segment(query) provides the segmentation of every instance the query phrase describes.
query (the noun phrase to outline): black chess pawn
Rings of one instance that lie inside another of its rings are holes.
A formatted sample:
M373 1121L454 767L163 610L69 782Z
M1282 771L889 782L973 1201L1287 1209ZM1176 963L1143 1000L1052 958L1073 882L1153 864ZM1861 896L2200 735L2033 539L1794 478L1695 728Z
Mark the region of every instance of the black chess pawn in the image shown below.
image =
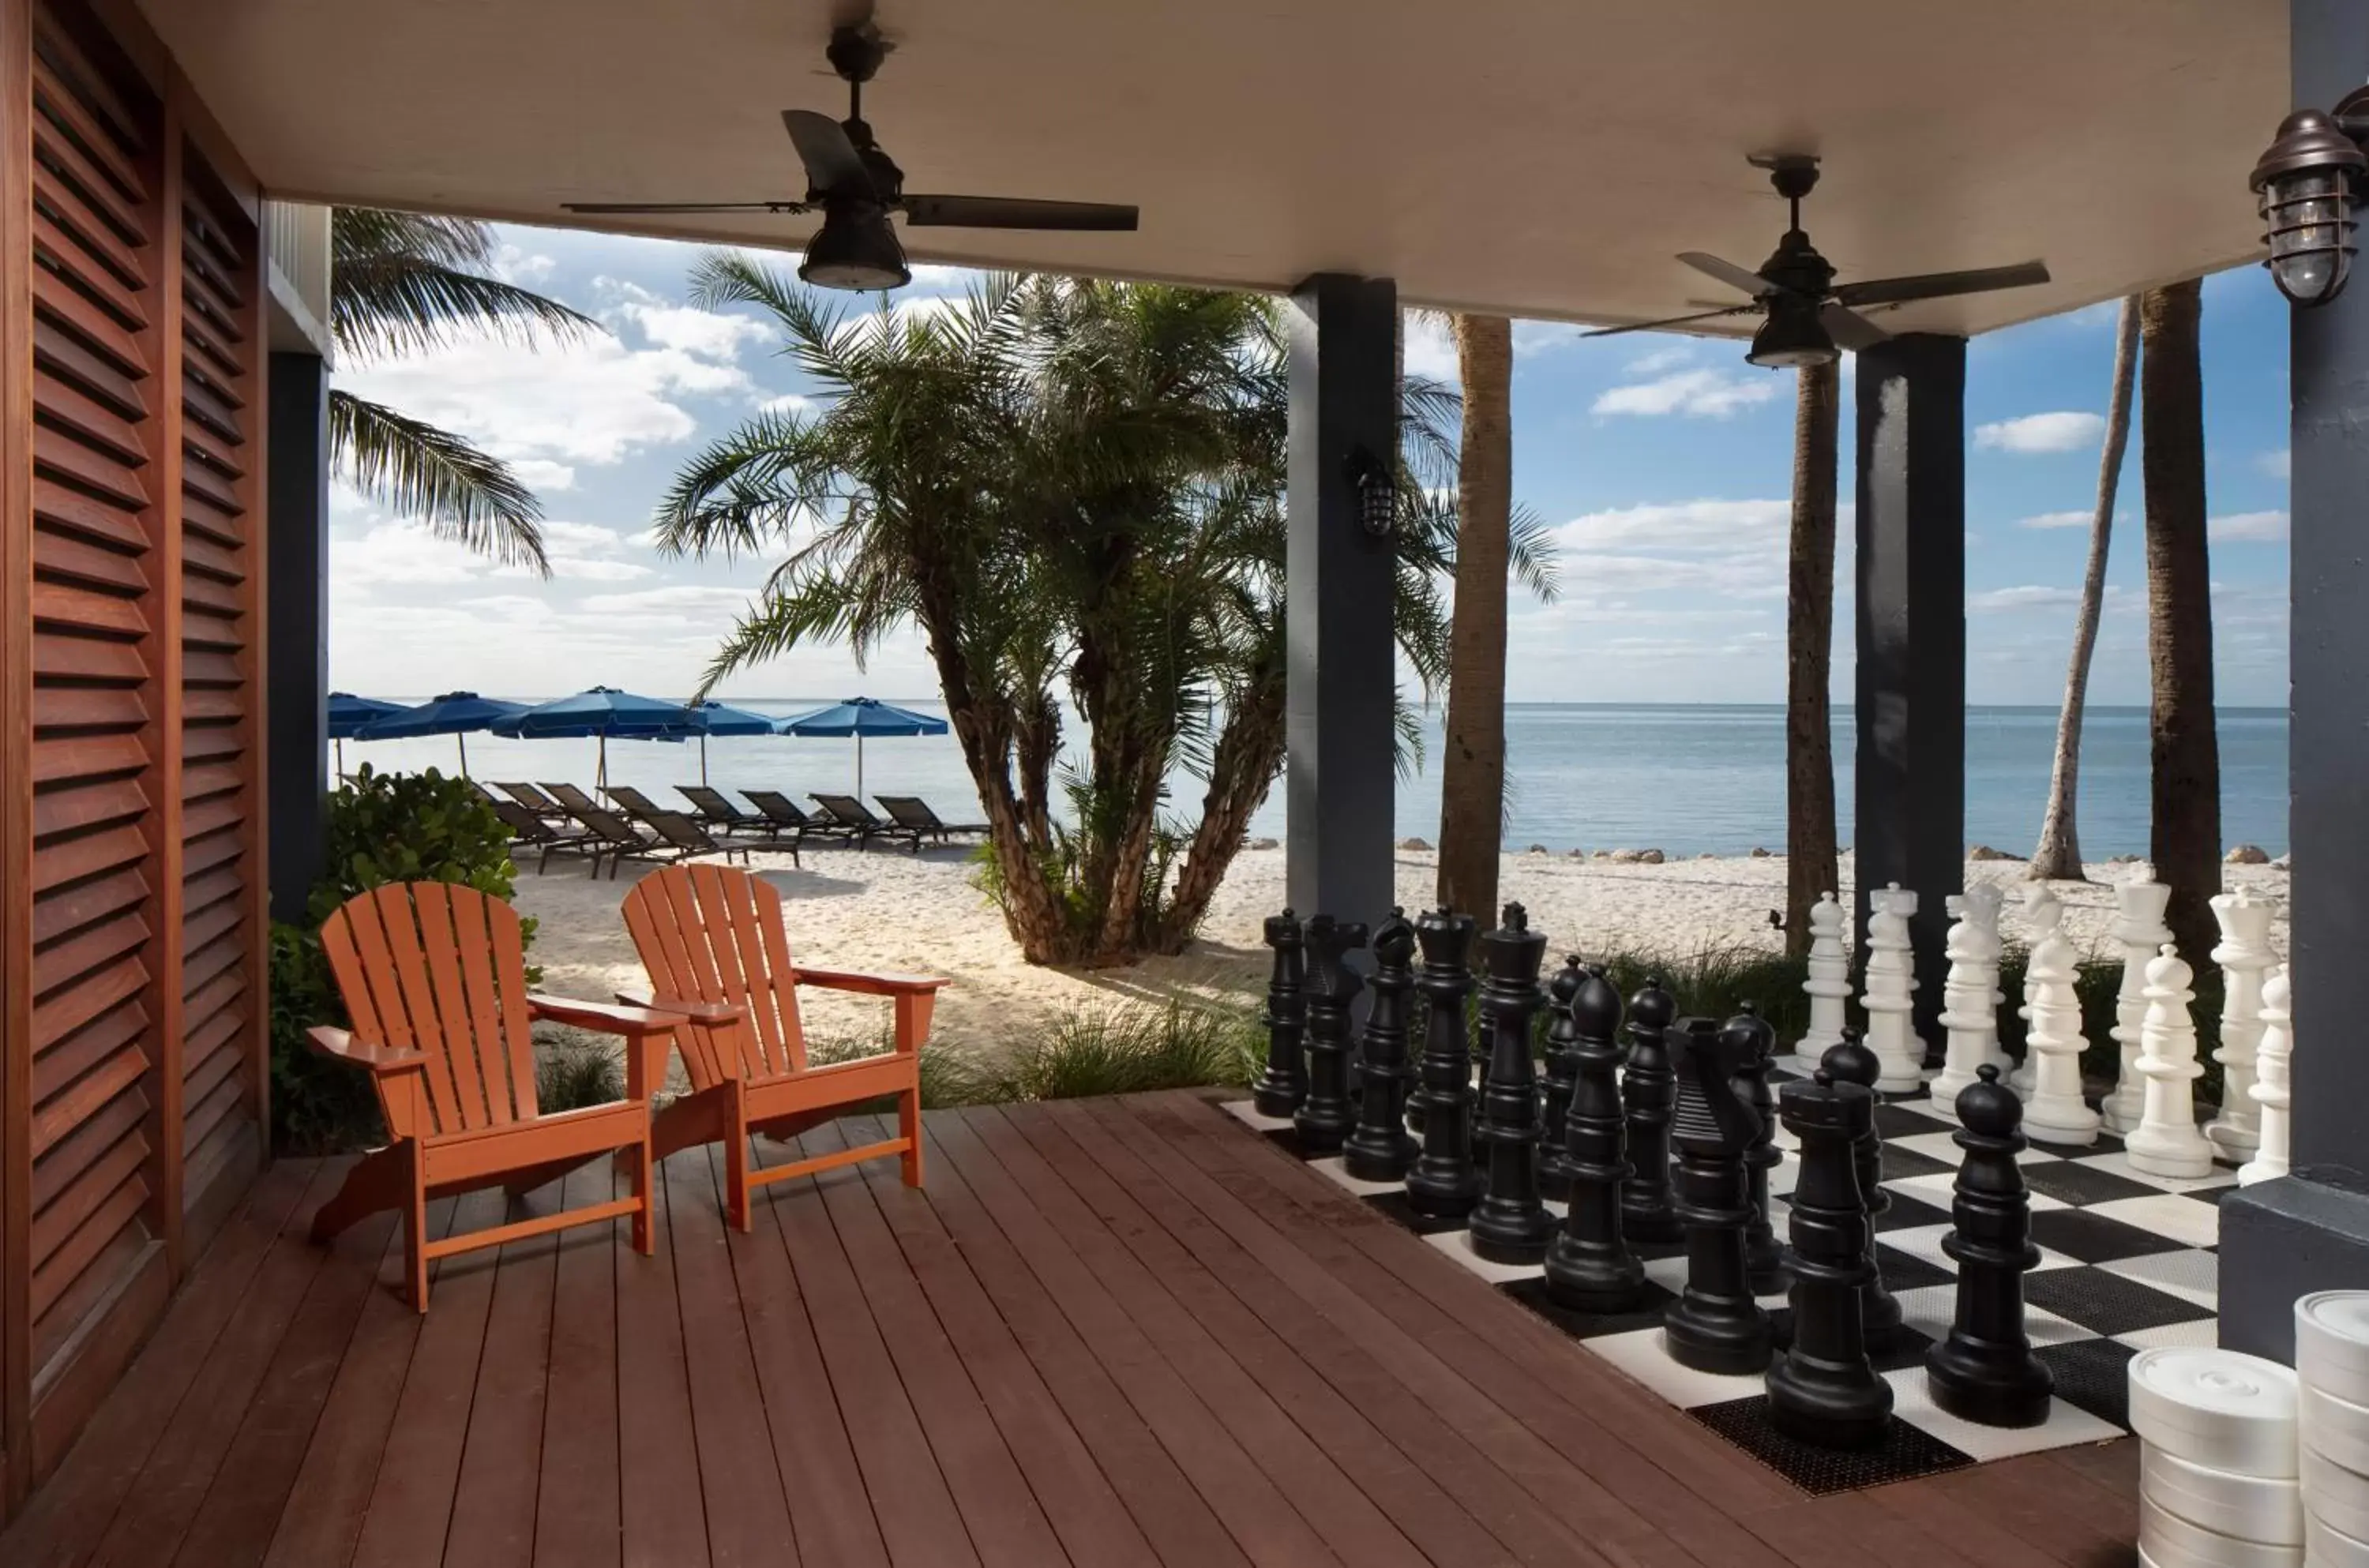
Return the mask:
M1345 962L1345 954L1367 945L1367 929L1363 922L1342 922L1325 913L1309 918L1303 931L1310 959L1310 991L1307 1013L1308 1091L1292 1119L1304 1152L1313 1156L1339 1151L1356 1120L1349 1096L1348 1070L1352 1048L1350 1024L1351 1005L1364 981Z
M1861 1288L1863 1323L1869 1339L1873 1343L1899 1329L1903 1318L1900 1306L1884 1284L1874 1240L1875 1220L1890 1210L1892 1200L1883 1183L1882 1140L1872 1110L1866 1125L1853 1145L1857 1174L1870 1222L1868 1253L1869 1277ZM1868 1089L1872 1096L1882 1071L1881 1059L1865 1045L1858 1029L1845 1026L1840 1042L1823 1054L1820 1065L1838 1083L1851 1083ZM1879 1109L1883 1102L1878 1094L1872 1105Z
M1269 1038L1266 1066L1254 1088L1254 1104L1261 1115L1287 1118L1296 1111L1307 1093L1307 1075L1304 1039L1306 1015L1305 952L1300 923L1288 907L1279 916L1270 917L1264 922L1264 939L1274 954L1265 1011L1262 1019Z
M1539 1185L1543 1196L1559 1201L1566 1197L1571 1176L1571 1158L1565 1147L1565 1124L1577 1070L1576 1054L1577 1036L1570 1007L1585 979L1578 956L1571 956L1547 986L1549 1022L1545 1043L1543 1093L1543 1138L1539 1164Z
M1406 1177L1419 1149L1406 1129L1404 1116L1410 1080L1408 1024L1409 994L1415 981L1410 964L1415 947L1415 933L1395 907L1372 939L1376 966L1370 983L1372 996L1361 1038L1357 1125L1344 1145L1345 1169L1352 1176L1363 1181L1397 1182Z
M1671 1122L1676 1094L1676 1082L1666 1032L1677 1014L1676 1001L1656 979L1649 979L1630 1001L1627 1030L1631 1042L1622 1084L1631 1173L1621 1191L1622 1230L1631 1242L1665 1242L1679 1240L1683 1230L1673 1207L1670 1182Z
M1538 981L1546 945L1544 934L1529 932L1523 905L1506 904L1501 928L1482 937L1483 974L1480 995L1481 1014L1491 1048L1480 1113L1487 1147L1487 1186L1469 1222L1470 1243L1475 1255L1499 1264L1528 1264L1542 1261L1554 1226L1539 1193L1538 1166L1541 1132L1531 1040L1532 1022L1546 1000Z
M1430 1219L1461 1219L1479 1202L1484 1183L1472 1160L1471 1135L1474 1100L1468 1054L1465 1001L1475 985L1469 963L1476 927L1471 917L1442 909L1420 916L1414 929L1424 959L1414 983L1425 1001L1425 1039L1416 1099L1422 1107L1423 1147L1406 1182L1409 1204L1419 1214Z
M1943 1252L1958 1264L1956 1313L1951 1333L1927 1353L1928 1379L1935 1403L1945 1412L1987 1426L2030 1427L2045 1422L2051 1404L2054 1375L2035 1357L2024 1326L2023 1275L2038 1264L2041 1252L2031 1240L2030 1198L2016 1156L2028 1146L2020 1128L2022 1104L1998 1082L1997 1067L1986 1063L1975 1069L1979 1082L1960 1092L1953 1105L1963 1126L1952 1139L1965 1153L1953 1187L1952 1231L1942 1239Z
M1568 1003L1574 1032L1574 1082L1565 1125L1564 1143L1569 1177L1567 1219L1550 1246L1544 1266L1548 1295L1556 1302L1581 1311L1613 1313L1635 1309L1645 1291L1643 1265L1623 1241L1620 1219L1620 1189L1631 1170L1625 1152L1625 1125L1618 1080L1620 1001L1600 966L1588 966Z
M1768 1080L1776 1044L1775 1029L1758 1016L1753 1002L1745 1001L1724 1027L1736 1033L1737 1067L1732 1087L1759 1118L1760 1131L1745 1152L1751 1214L1746 1231L1747 1260L1753 1290L1757 1295L1776 1294L1789 1288L1783 1253L1769 1219L1769 1172L1782 1162L1783 1154L1775 1145L1778 1104Z
M1682 1059L1672 1131L1678 1159L1677 1213L1684 1227L1688 1275L1684 1291L1664 1314L1665 1345L1673 1358L1696 1370L1723 1374L1758 1373L1769 1365L1773 1333L1768 1314L1753 1299L1745 1253L1745 1233L1750 1213L1745 1152L1759 1130L1756 1113L1736 1095L1731 1083L1737 1062L1738 1038L1709 1019L1690 1019L1671 1034L1680 1036Z
M1854 1144L1873 1112L1873 1093L1820 1069L1812 1082L1789 1082L1779 1093L1783 1124L1799 1140L1800 1175L1790 1204L1791 1341L1785 1354L1771 1366L1766 1379L1773 1422L1780 1433L1821 1448L1859 1448L1882 1438L1894 1403L1894 1390L1871 1366L1861 1310L1861 1289L1867 1275L1868 1219L1858 1185Z

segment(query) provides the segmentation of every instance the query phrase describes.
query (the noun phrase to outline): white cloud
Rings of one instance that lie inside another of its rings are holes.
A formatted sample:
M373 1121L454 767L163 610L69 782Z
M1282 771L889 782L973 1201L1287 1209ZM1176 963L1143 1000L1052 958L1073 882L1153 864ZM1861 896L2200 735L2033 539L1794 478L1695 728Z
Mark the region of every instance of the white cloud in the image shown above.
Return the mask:
M531 253L513 244L503 244L497 252L492 269L498 279L524 287L537 288L548 280L557 266L555 259L548 255Z
M767 397L759 404L761 412L788 414L804 413L815 406L814 398L795 392Z
M2105 419L2096 413L2077 411L2054 411L1979 425L1974 435L1976 448L2027 453L2075 452L2098 446L2105 428Z
M630 321L650 344L725 364L736 362L741 348L769 340L772 330L755 317L712 311L671 301L636 284L598 277L592 286L616 302L600 314L611 326Z
M2283 480L2291 478L2291 448L2281 448L2258 453L2255 464L2261 472Z
M1513 323L1511 334L1512 352L1518 357L1525 357L1554 349L1577 341L1584 328L1573 323L1528 320L1517 320Z
M2061 530L2090 527L2093 521L2093 512L2084 509L2065 509L2036 514L2020 519L2015 526L2028 530Z
M1591 512L1554 529L1553 537L1558 549L1574 551L1638 548L1695 552L1758 550L1782 542L1790 525L1791 501L1780 499L1705 499L1651 504Z
M1652 417L1677 414L1691 418L1726 418L1740 409L1772 401L1778 391L1774 381L1765 377L1748 377L1705 368L1680 371L1648 382L1608 389L1594 401L1591 411L1598 416L1631 415Z
M2213 518L2208 521L2208 537L2214 543L2284 542L2289 536L2289 515L2283 510L2260 510Z
M458 544L437 538L422 525L373 518L360 536L332 539L333 583L338 588L363 591L385 585L452 585L478 580L493 567L491 562Z
M1993 612L2074 606L2079 602L2080 590L2074 587L2027 584L1975 592L1968 596L1967 607L1972 612ZM2118 586L2109 585L2105 595L2109 602L2119 601L2123 592Z
M574 489L576 483L576 470L573 465L546 459L531 458L513 461L510 464L513 474L532 489L539 491Z
M1409 374L1425 377L1451 385L1460 383L1460 364L1451 333L1445 322L1428 315L1417 315L1411 313L1403 315L1402 339L1404 371Z
M1694 357L1692 345L1679 344L1646 353L1628 362L1624 367L1625 372L1641 375L1649 375L1671 370L1689 362Z

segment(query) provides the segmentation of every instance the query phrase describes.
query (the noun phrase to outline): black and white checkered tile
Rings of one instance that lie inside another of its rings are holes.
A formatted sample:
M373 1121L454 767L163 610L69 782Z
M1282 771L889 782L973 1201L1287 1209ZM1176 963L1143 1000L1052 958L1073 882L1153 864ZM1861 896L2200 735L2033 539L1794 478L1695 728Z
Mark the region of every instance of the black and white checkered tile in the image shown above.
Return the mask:
M2218 1199L2237 1185L2234 1166L2189 1181L2138 1173L2111 1134L2086 1148L2034 1143L2021 1158L2042 1261L2025 1278L2027 1332L2056 1380L2050 1418L2037 1428L2008 1430L1976 1425L1936 1409L1926 1389L1924 1351L1949 1332L1955 1308L1955 1266L1942 1250L1959 1152L1951 1140L1956 1119L1922 1093L1886 1100L1877 1110L1891 1208L1876 1221L1883 1278L1903 1307L1902 1329L1870 1348L1877 1368L1895 1389L1894 1428L1882 1446L1852 1454L1810 1448L1773 1430L1760 1377L1705 1375L1677 1364L1664 1349L1660 1310L1683 1288L1687 1268L1679 1244L1642 1247L1651 1298L1639 1310L1615 1316L1573 1312L1547 1299L1541 1267L1501 1265L1475 1256L1460 1224L1422 1220L1410 1210L1400 1185L1357 1182L1336 1156L1310 1161L1315 1169L1583 1343L1633 1379L1813 1494L1868 1486L2029 1452L2112 1438L2127 1430L2125 1363L2144 1347L2215 1344ZM1788 1157L1770 1172L1772 1222L1783 1239L1787 1195L1799 1170L1787 1133L1776 1134ZM1262 1116L1246 1099L1224 1107L1245 1124L1298 1155L1290 1123ZM1777 1318L1780 1342L1786 1336L1786 1297L1762 1298Z

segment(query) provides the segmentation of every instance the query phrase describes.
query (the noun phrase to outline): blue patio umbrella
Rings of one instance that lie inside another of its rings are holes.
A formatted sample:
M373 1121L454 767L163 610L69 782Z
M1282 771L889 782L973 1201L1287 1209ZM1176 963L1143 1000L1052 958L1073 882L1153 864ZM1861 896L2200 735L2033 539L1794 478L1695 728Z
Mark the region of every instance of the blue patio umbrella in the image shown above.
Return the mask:
M428 703L372 719L357 728L352 738L364 740L391 739L451 733L457 738L462 775L467 777L465 733L490 729L526 711L522 704L484 698L472 692L453 692L440 696Z
M345 773L342 755L343 739L356 734L362 727L377 717L405 711L404 704L360 696L347 692L330 692L327 701L327 731L335 745L337 775L341 779Z
M697 736L700 741L701 782L704 786L708 783L706 740L709 736L741 736L774 733L775 721L769 716L710 700L688 705L687 732Z
M856 795L863 795L863 742L867 738L911 737L944 734L949 728L945 720L890 705L866 697L854 697L816 711L780 721L776 727L780 733L804 737L853 737L856 742Z
M495 727L496 734L515 738L596 738L599 743L595 789L605 793L607 739L612 737L679 742L692 731L691 714L682 704L643 696L603 686L597 686L575 694L527 708Z

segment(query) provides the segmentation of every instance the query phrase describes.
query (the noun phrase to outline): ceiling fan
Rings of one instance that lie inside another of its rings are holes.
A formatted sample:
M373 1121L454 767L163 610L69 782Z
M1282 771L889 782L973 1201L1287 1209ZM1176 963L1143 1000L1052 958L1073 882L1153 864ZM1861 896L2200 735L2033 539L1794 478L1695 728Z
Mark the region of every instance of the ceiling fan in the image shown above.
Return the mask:
M569 202L564 210L581 214L640 214L746 211L796 214L820 210L824 222L808 243L798 273L815 286L853 291L887 290L910 282L910 273L889 217L901 212L908 225L1071 231L1134 231L1139 219L1136 206L991 196L915 194L904 191L902 172L877 143L862 114L862 86L873 77L890 48L869 18L835 27L826 54L836 73L850 85L850 111L844 121L808 109L784 109L781 117L806 172L808 189L801 199L717 202Z
M1837 284L1832 266L1817 252L1801 224L1801 203L1818 182L1818 158L1804 154L1750 157L1753 166L1769 171L1773 187L1790 203L1790 227L1757 272L1700 251L1681 253L1677 259L1751 296L1750 302L1651 322L1599 329L1582 336L1596 337L1661 328L1757 312L1767 317L1745 358L1769 369L1830 363L1843 348L1856 350L1886 341L1889 335L1860 313L1860 307L1894 308L1915 301L2046 283L2051 278L2045 264L2037 260L2004 267L1917 275Z

